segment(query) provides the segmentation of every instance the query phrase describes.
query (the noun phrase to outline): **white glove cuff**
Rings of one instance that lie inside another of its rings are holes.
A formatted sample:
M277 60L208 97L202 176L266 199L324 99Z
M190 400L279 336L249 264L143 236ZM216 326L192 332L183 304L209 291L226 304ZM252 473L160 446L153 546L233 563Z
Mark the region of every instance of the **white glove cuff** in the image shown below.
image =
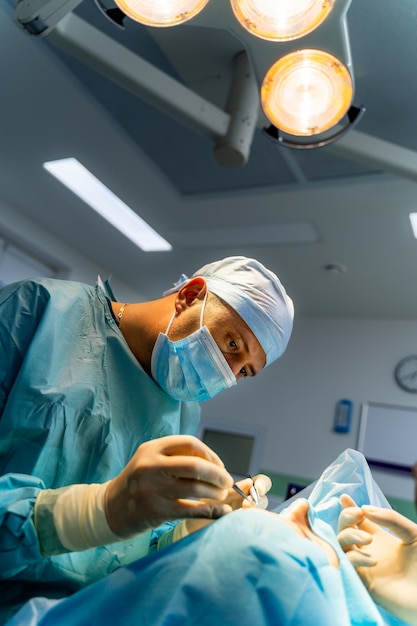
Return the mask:
M73 485L60 493L55 503L53 511L53 516L56 533L63 546L70 551L78 551L121 541L112 531L107 521L105 502L105 494L108 483L102 484L85 484Z
M174 529L173 537L173 541L175 542L187 536L188 534L186 522L187 521L183 520L176 525Z
M157 549L159 550L184 537L188 535L186 524L185 520L182 520L173 528L163 534L160 538L158 542Z

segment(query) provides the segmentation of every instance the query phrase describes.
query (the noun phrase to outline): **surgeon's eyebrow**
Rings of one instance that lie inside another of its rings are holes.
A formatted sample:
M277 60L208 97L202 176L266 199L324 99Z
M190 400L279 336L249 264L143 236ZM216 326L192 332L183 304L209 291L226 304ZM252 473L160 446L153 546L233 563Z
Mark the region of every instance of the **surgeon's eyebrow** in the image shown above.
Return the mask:
M242 341L247 354L250 356L249 346L248 345L247 340L243 334L239 332L240 337ZM251 373L251 377L255 377L259 372L259 370L255 369L253 365L250 364L247 366Z
M249 367L251 371L251 377L255 377L259 372L259 370L257 370L252 366L250 365Z

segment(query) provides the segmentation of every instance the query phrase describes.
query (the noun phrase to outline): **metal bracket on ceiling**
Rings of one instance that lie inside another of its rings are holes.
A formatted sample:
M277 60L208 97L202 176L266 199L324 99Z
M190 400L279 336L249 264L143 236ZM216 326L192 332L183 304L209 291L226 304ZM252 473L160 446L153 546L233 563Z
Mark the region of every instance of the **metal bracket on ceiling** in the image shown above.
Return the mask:
M83 0L19 0L16 5L16 8L13 15L13 19L17 25L26 30L29 34L42 37L50 33L57 24L68 14L80 4Z
M259 93L257 81L246 51L242 51L234 58L233 67L233 75L225 110L230 116L229 126L226 133L215 142L214 153L218 162L222 165L229 167L238 167L243 165L247 162L253 138L259 115Z
M245 51L237 55L234 61L234 72L225 111L216 106L115 41L74 14L69 14L62 19L48 37L51 42L123 88L144 100L193 130L211 139L214 143L214 154L221 165L231 167L243 165L247 161L259 113L259 98L256 80Z

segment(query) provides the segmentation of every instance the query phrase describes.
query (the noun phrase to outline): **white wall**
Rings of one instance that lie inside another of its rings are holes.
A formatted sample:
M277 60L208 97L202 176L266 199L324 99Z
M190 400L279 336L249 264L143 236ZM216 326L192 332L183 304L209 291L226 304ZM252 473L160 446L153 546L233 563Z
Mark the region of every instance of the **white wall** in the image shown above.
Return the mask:
M56 277L83 282L94 285L99 273L103 280L107 279L112 273L110 252L108 267L100 267L53 235L0 199L0 237L8 240L41 261L57 268ZM134 291L112 274L111 286L118 300L135 301L142 300L140 294Z
M316 478L326 466L348 447L356 448L361 404L367 401L417 407L417 396L403 391L396 385L393 376L394 366L403 356L417 352L417 321L297 318L288 349L284 356L254 379L241 381L238 385L203 405L203 416L246 422L254 421L266 428L266 441L261 467L272 472L293 474L309 478ZM407 499L414 497L412 477L379 471L372 472L385 494ZM334 405L341 397L353 400L354 408L351 433L345 434L333 432Z

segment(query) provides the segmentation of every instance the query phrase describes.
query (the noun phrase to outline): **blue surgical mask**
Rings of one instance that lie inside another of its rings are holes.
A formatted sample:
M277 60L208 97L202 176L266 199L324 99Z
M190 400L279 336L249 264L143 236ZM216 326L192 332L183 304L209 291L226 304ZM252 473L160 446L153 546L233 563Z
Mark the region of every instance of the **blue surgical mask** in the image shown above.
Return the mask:
M204 311L207 297L206 293L201 312L199 329L183 339L172 341L167 337L175 315L175 311L165 333L159 333L157 340L153 349L151 361L151 370L153 378L166 393L176 400L181 401L196 401L203 402L213 397L219 392L236 384L236 378L221 351L206 326L203 326Z

